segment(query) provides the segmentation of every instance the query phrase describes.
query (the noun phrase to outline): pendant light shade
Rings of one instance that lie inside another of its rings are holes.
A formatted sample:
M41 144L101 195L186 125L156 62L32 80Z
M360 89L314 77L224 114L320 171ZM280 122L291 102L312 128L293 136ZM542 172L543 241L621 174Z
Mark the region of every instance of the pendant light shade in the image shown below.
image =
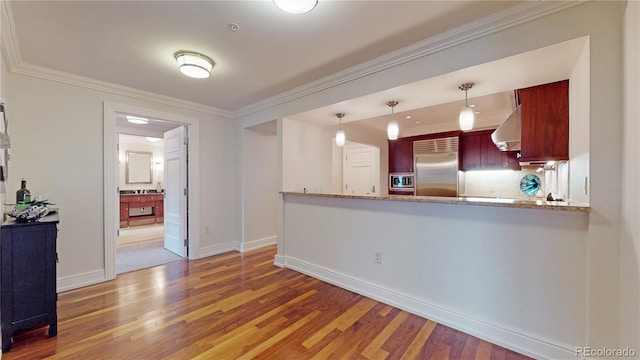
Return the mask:
M312 10L317 4L317 0L274 0L275 5L280 9L285 12L292 14L303 14L308 12Z
M177 51L174 55L180 70L185 75L194 78L207 78L211 75L211 71L215 63L213 60L205 55L196 52L184 51Z
M340 147L344 146L346 140L346 136L344 130L340 129L336 132L335 141L336 141L336 145Z
M398 138L399 134L399 126L397 122L393 117L393 111L394 107L398 104L398 101L394 100L395 101L391 101L387 102L387 106L391 107L392 118L389 122L387 126L387 131L388 139L391 140L395 140Z
M399 134L399 126L397 122L398 121L392 120L388 123L387 130L388 140L395 140L398 138Z
M335 137L336 145L340 147L344 146L346 139L346 135L344 131L341 127L341 119L346 115L343 113L337 113L336 115L339 119L339 128L336 133Z
M460 130L465 131L471 130L474 125L474 119L475 117L473 109L469 107L468 102L467 91L474 86L474 82L470 82L459 85L459 89L465 91L465 107L460 111L459 118L459 124Z
M473 109L467 106L466 106L460 111L459 118L459 122L460 130L465 131L471 130L473 128L474 122L474 113Z

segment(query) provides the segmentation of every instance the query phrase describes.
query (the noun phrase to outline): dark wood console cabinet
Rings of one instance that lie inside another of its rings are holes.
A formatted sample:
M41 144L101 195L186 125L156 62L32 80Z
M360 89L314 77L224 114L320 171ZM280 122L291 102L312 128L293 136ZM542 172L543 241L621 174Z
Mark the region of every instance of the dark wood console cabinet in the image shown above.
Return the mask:
M1 271L0 314L2 337L2 353L10 350L13 344L12 336L15 331L22 329L27 329L47 322L49 326L48 335L57 336L57 315L56 268L57 258L56 247L58 215L54 213L44 217L36 222L18 223L12 218L1 225L0 241Z

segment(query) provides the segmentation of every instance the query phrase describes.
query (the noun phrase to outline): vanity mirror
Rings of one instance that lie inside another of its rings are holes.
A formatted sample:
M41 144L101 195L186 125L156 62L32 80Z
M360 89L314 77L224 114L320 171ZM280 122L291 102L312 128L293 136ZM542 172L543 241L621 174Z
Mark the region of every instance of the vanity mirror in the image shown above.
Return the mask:
M152 161L153 157L153 153L149 152L127 151L126 154L125 181L126 184L151 184L153 177L153 165Z

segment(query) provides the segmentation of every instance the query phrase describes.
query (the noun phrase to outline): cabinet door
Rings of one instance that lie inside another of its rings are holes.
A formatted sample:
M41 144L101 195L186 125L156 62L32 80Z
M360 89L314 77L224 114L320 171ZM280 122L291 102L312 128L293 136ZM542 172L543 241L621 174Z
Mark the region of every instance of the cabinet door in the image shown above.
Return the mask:
M466 171L473 170L477 170L481 169L481 157L482 147L481 136L475 132L470 133L465 133L460 136L461 141L460 148L461 146L462 162L461 170Z
M569 82L567 80L523 89L519 91L521 99L521 156L521 161L568 160L569 156L568 145L569 131L568 88Z
M520 170L519 161L517 158L517 152L510 152L500 151L495 145L491 139L491 135L494 130L484 130L474 132L466 133L461 136L462 148L462 171L477 170L492 170L507 169Z
M122 203L121 201L120 206L120 221L124 221L128 220L129 214L129 203Z
M163 217L164 215L164 205L163 200L159 200L155 202L156 206L155 213L157 218L158 217Z
M389 141L389 172L393 173L398 172L413 172L413 165L414 161L413 156L413 140L409 139L399 139L397 140Z

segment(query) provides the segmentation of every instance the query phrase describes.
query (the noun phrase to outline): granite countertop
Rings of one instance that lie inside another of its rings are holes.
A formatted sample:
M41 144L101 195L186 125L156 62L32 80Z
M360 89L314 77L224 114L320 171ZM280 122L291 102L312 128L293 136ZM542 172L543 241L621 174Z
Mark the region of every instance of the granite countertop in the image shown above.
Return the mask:
M590 212L591 208L588 204L584 203L569 201L547 201L543 199L530 200L526 199L493 198L475 197L443 197L400 195L376 196L318 193L301 192L289 191L282 191L281 194L286 195L296 195L316 197L322 197L352 199L358 199L409 202L432 203L463 205L469 205L518 208L570 211L581 212Z

